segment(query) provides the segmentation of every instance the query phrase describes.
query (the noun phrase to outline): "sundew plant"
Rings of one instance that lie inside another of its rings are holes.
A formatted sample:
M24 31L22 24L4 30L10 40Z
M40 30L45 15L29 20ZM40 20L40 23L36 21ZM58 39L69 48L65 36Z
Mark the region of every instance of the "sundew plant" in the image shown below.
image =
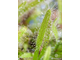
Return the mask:
M62 60L62 0L18 0L18 60Z

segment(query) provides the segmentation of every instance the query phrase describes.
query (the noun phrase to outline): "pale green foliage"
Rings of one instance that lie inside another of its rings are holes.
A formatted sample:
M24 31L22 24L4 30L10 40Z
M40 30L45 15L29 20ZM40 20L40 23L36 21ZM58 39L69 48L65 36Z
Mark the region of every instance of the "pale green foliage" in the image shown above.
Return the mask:
M20 56L22 58L27 58L32 57L31 53L25 53Z
M21 9L18 9L18 16L20 16L30 9L30 8L35 6L42 2L44 0L40 0L40 2L37 1L39 0L36 0L32 2L27 5L24 3L22 4L25 6L22 7L21 5Z
M23 35L27 30L27 28L26 27L22 27L18 32L18 42L21 42L21 38Z
M62 0L58 0L58 1L59 6L58 4L59 11L59 24L62 24Z
M54 35L56 39L57 41L58 39L58 33L57 29L55 25L55 21L57 20L57 17L53 23L52 28Z
M40 60L44 54L46 49L49 42L50 33L51 27L51 22L53 21L49 20L47 28L45 34L44 41L43 48L40 55L39 56L38 60Z
M26 1L22 3L18 6L18 9L20 9L26 5Z
M51 46L49 46L46 50L44 57L44 60L49 60L49 59L51 52Z
M62 0L58 0L58 4L60 4L58 6L61 13L62 11Z

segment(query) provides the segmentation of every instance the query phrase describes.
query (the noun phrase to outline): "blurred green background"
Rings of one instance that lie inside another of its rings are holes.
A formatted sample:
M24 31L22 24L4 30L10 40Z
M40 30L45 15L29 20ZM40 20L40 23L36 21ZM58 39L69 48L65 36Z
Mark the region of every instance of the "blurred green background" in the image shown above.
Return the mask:
M37 36L38 38L39 33L40 33L42 32L39 32L40 29L44 30L45 28L45 27L39 28L44 25L47 25L45 21L44 23L43 20L46 20L48 17L47 11L50 9L51 13L48 24L47 28L46 28L45 33L42 41L41 47L40 47L38 55L40 56L41 53L43 53L43 50L42 50L45 46L46 48L46 49L43 55L40 57L40 60L62 60L62 0L18 0L18 59L21 60L34 60L33 58L35 54L36 53L34 53L37 48L36 46L36 42L37 44L39 43ZM37 59L38 60L39 60L39 58ZM43 31L42 34L43 33L44 33ZM43 25L42 24L43 22Z

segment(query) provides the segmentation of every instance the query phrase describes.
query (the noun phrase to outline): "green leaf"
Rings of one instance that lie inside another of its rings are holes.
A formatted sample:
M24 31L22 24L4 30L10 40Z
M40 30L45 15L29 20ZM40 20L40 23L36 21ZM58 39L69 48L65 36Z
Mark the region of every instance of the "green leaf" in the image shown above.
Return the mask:
M19 9L25 6L26 5L26 1L22 3L18 6L18 10Z
M58 5L59 3L58 8L59 6L59 11L62 12L62 0L58 0Z
M58 0L58 4L59 12L59 24L62 24L62 0Z
M55 36L56 40L58 40L58 33L57 29L55 25L55 21L57 20L56 18L54 22L53 23L53 27L52 25L53 32Z
M49 42L50 33L51 27L51 22L53 21L49 20L48 26L46 31L45 34L43 47L38 59L39 60L41 59L44 54L46 49Z
M56 43L54 50L54 54L57 54L55 53L61 51L62 53L62 42L57 42L59 43Z
M50 20L51 12L51 10L48 10L45 15L45 16L41 25L37 39L36 46L37 46L34 54L33 60L37 60L38 58L39 50L43 40L44 35L48 25L48 21Z
M25 53L20 56L22 58L27 58L32 57L31 53Z
M39 0L36 0L32 2L27 5L25 5L20 9L18 9L18 16L22 16L20 15L25 14L23 13L27 11L32 7L33 7L37 5L43 1L45 0L40 0L40 2L37 1Z
M51 46L49 46L46 51L44 57L44 59L42 60L49 60L49 59L51 52Z

